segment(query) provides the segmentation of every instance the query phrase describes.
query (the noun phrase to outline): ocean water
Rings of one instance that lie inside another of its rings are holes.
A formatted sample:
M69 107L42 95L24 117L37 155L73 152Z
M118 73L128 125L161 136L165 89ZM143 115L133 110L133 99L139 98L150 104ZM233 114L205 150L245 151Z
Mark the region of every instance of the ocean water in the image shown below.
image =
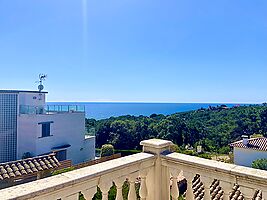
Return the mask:
M174 113L181 112L196 110L202 108L207 108L210 106L216 106L222 104L206 103L117 103L111 102L113 103L105 102L49 102L48 105L80 105L85 106L86 117L89 118L99 119L103 119L111 117L115 117L125 115L132 115L137 116L141 115L145 116L149 116L152 114L160 114L169 115ZM232 107L238 104L224 104L230 107Z

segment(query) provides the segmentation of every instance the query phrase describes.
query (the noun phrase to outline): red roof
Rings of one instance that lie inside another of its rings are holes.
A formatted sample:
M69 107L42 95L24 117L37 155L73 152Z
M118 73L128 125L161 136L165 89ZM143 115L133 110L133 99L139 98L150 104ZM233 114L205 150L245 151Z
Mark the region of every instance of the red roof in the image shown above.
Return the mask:
M230 146L235 147L249 149L264 151L267 151L267 138L263 137L259 137L261 138L254 138L248 139L248 144L246 145L243 144L243 140L238 141L230 144Z

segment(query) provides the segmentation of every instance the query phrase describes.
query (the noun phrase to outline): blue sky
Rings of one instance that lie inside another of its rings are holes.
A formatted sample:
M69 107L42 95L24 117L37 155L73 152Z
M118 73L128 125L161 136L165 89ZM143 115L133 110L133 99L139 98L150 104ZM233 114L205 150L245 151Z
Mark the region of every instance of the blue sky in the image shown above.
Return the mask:
M45 87L49 92L48 101L98 101L163 102L265 102L267 95L267 0L261 0L164 0L110 0L104 1L94 0L0 0L0 88L5 89L35 89L39 72L48 74L48 78L45 83Z

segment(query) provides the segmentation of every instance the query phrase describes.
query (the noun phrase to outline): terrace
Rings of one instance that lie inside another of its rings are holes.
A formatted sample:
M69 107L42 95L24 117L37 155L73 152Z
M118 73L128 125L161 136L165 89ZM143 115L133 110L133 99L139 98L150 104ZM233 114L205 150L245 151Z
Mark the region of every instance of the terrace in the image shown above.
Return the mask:
M122 186L127 179L129 186L128 200L136 200L136 182L140 183L139 195L141 200L169 200L170 196L174 199L178 199L179 194L178 181L183 176L187 181L187 187L185 196L187 200L200 199L208 200L213 199L254 199L256 200L267 199L267 172L250 168L203 159L177 153L170 153L170 147L172 142L164 140L154 139L142 141L143 152L129 156L116 159L51 177L20 185L0 190L0 200L13 199L21 200L26 199L36 199L40 200L45 199L78 200L80 191L86 199L92 199L97 190L97 186L102 190L102 200L108 200L108 193L113 183L117 186L117 191L116 200L122 200Z

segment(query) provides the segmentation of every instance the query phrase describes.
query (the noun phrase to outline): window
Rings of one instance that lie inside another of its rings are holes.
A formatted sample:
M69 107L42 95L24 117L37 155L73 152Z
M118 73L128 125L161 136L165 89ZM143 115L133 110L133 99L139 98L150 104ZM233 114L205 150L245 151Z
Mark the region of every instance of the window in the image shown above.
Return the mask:
M51 123L54 123L52 122L40 122L42 123L37 123L40 124L42 126L41 129L42 133L40 134L42 134L41 137L46 137L51 136L51 135L50 131L51 133L51 128L50 127Z

